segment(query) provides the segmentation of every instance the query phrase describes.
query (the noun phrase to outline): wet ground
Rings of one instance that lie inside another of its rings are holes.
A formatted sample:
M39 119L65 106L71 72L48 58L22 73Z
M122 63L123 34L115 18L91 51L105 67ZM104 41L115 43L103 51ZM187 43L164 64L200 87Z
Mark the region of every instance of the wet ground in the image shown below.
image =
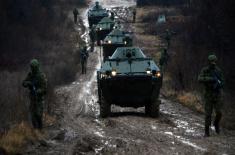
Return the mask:
M235 132L229 131L222 129L221 135L216 135L212 128L212 137L208 138L203 137L204 130L203 127L203 115L194 112L186 108L179 104L161 97L162 104L160 106L160 118L149 118L144 115L144 108L132 109L134 108L122 108L114 106L112 108L113 113L111 118L103 119L99 118L99 105L97 101L96 70L100 67L100 48L95 47L94 51L90 54L88 66L88 73L85 75L78 74L77 80L66 86L61 87L56 90L58 105L55 110L58 120L58 124L50 127L45 131L49 133L48 139L27 151L27 154L67 154L131 154L135 155L140 154L160 155L165 154L222 154L235 154ZM130 7L136 4L132 0L101 0L101 4L108 8L115 7ZM88 35L88 26L86 13L88 9L82 9L81 16L86 29L83 33L79 25L75 25L75 29L82 35L83 39L89 42ZM68 16L72 19L72 13Z

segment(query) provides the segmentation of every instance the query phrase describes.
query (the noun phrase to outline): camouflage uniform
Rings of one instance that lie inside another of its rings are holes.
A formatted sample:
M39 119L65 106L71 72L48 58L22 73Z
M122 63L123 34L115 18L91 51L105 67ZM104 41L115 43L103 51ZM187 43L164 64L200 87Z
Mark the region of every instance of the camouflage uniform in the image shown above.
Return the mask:
M133 23L135 23L136 19L136 9L133 9L133 13L132 11L133 15Z
M93 45L96 39L96 37L95 26L92 26L91 31L90 29L89 35L92 43Z
M30 64L31 70L28 74L26 78L23 82L23 85L24 87L29 89L30 91L30 108L32 123L34 127L35 128L42 129L42 122L43 108L44 96L46 95L47 81L45 75L40 71L39 62L35 59L33 59Z
M209 129L211 124L212 118L211 118L213 110L214 108L216 115L214 125L217 133L219 134L220 130L219 127L219 123L221 119L222 115L221 108L222 108L221 95L221 90L223 86L224 82L224 78L222 73L220 69L216 66L216 63L215 63L217 59L215 55L209 55L208 59L210 63L209 66L203 68L198 78L199 82L203 83L205 87L205 91L204 95L205 99L205 136L209 136Z
M171 31L168 29L166 29L166 30L164 38L165 36L164 40L165 39L167 43L167 48L168 50L170 46L170 42L173 34L174 36L176 33L177 32Z
M165 39L167 43L167 47L169 50L170 45L171 35L172 35L170 31L167 29L166 32Z
M82 68L82 74L86 74L86 70L87 60L89 56L89 54L86 47L87 46L83 47L80 53L81 62Z
M164 66L166 66L169 58L169 53L168 55L167 49L164 49L161 53L161 58L160 56L159 64L161 68L162 72L164 70Z
M77 21L78 11L75 7L73 11L74 18L74 22L76 25Z

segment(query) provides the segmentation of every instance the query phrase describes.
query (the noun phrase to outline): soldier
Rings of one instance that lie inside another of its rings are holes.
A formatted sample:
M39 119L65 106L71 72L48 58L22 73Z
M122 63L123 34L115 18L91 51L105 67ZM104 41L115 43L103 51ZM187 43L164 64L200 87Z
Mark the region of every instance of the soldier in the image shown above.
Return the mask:
M214 54L208 56L209 64L208 66L203 68L198 78L198 81L202 83L205 87L205 95L204 93L205 101L205 137L211 136L210 135L209 130L211 123L211 118L213 110L214 109L216 114L214 122L214 126L217 134L221 133L220 132L219 122L220 122L222 116L221 107L222 109L221 94L221 90L223 86L224 82L224 78L222 73L220 69L218 68L216 64L217 58Z
M74 22L76 25L77 21L78 11L75 7L73 11L74 18Z
M95 8L98 9L100 8L99 3L97 0L95 3Z
M110 19L114 21L115 17L115 16L114 12L111 12L111 16Z
M171 38L174 33L175 35L175 32L171 31L168 29L166 29L165 35L165 39L167 43L167 49L169 49L170 45Z
M135 23L136 19L136 9L134 7L132 14L133 12L133 23Z
M95 25L93 25L89 33L90 39L92 43L93 45L96 39Z
M87 50L87 48L88 47L84 46L81 51L80 54L82 69L82 74L86 74L86 70L87 60L89 56L89 54Z
M163 48L165 49L161 52L161 58L160 56L159 64L161 68L162 72L164 70L164 66L166 66L169 58L169 53L168 55L167 49Z
M46 96L47 81L44 73L41 72L40 67L38 60L34 59L32 59L30 65L31 70L28 74L26 78L23 82L23 85L24 87L29 89L30 91L29 98L30 96L30 108L31 120L34 128L41 129L42 129L43 124L42 123L43 109L43 105L45 94Z

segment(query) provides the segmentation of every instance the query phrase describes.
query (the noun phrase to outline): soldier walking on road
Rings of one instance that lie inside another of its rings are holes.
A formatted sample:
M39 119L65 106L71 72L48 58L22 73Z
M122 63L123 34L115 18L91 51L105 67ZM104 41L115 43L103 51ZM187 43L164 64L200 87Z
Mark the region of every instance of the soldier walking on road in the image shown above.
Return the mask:
M198 78L199 82L201 82L205 87L205 95L204 93L205 101L205 137L211 136L209 132L211 124L213 109L214 109L216 114L215 119L213 124L215 128L217 134L221 133L220 132L220 130L219 123L222 117L222 113L221 110L222 106L221 95L221 89L223 88L224 82L224 78L222 72L217 66L216 64L217 58L215 55L209 55L208 58L209 62L209 66L203 68Z
M74 18L74 22L76 25L77 21L78 11L75 7L73 11Z
M87 47L85 46L81 49L80 54L82 69L82 74L86 74L87 60L89 56L89 54L87 50Z
M93 45L96 39L96 37L95 26L93 25L89 33L90 39L92 43Z
M28 74L26 78L23 82L23 85L24 87L29 89L30 91L29 95L30 99L30 109L31 119L33 127L38 129L42 129L43 125L42 123L43 109L44 98L46 94L47 85L47 81L44 73L41 72L38 60L34 59L32 59L30 65L31 70Z
M133 15L133 23L137 22L136 21L136 9L134 8L132 13Z

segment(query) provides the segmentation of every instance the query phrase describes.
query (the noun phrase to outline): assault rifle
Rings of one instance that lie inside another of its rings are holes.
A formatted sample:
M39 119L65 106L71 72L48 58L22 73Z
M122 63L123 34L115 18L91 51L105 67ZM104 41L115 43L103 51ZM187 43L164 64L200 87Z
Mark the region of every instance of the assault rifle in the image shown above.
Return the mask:
M214 82L213 88L215 91L219 91L222 87L223 86L221 77L220 77L216 71L214 71L213 73L213 77L215 80L215 84Z

